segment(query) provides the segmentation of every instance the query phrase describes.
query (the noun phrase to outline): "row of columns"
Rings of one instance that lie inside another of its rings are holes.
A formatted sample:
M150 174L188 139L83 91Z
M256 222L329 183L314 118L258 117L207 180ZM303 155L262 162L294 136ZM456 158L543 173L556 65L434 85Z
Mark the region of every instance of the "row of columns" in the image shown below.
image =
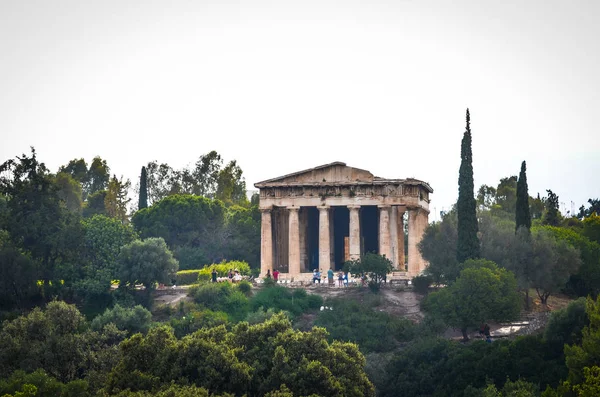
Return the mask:
M404 270L404 248L403 219L406 207L385 205L379 205L379 254L384 255L396 266L402 271ZM428 213L422 209L409 209L408 270L411 275L418 275L424 269L424 262L418 249L418 244L428 223ZM305 236L301 236L299 213L299 207L287 207L289 214L288 270L289 274L300 274L301 257L302 245L305 245ZM271 209L261 209L261 274L266 274L267 270L272 268L273 260L273 242ZM330 264L332 259L331 251L332 239L329 216L330 212L330 207L319 207L319 264ZM351 260L359 259L361 254L360 239L360 205L349 205L349 255ZM320 265L325 269L328 265Z

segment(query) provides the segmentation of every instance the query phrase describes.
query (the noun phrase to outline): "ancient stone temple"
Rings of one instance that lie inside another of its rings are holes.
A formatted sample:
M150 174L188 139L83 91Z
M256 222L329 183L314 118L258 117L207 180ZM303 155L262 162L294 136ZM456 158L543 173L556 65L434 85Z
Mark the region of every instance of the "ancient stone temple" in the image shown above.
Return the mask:
M255 187L260 188L260 209L262 213L261 252L261 276L265 275L268 269L277 269L282 273L297 279L309 278L313 270L317 268L324 272L331 268L338 271L346 260L357 259L366 252L374 252L384 255L391 260L395 268L409 277L419 274L426 265L417 248L428 222L430 194L434 191L427 183L416 179L385 179L373 176L369 171L351 167L340 161L256 183ZM408 221L407 255L405 255L405 217Z

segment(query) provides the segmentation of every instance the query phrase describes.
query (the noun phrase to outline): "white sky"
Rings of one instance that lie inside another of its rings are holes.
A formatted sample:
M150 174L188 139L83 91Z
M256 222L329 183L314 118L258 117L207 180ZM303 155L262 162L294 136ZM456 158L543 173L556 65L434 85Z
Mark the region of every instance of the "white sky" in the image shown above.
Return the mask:
M72 158L84 157L89 163L96 154L106 159L113 173L137 180L141 166L154 159L178 168L194 162L199 155L215 149L227 160L237 159L251 188L255 182L338 160L388 178L414 177L429 182L434 189L430 221L455 202L465 108L471 108L473 139L475 185L496 185L501 177L518 174L522 159L527 161L530 195L552 188L568 210L600 195L600 76L600 1L355 1L308 0L288 1L166 1L0 0L0 162L28 151L31 144L53 172Z

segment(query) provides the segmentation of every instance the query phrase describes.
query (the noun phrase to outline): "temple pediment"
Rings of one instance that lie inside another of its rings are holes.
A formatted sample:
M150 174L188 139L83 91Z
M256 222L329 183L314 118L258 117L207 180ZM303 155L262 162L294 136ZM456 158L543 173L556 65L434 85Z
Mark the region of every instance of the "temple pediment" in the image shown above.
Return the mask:
M275 178L256 183L255 186L259 188L271 186L296 185L337 184L372 183L376 178L369 171L351 167L342 162L335 162L327 164Z

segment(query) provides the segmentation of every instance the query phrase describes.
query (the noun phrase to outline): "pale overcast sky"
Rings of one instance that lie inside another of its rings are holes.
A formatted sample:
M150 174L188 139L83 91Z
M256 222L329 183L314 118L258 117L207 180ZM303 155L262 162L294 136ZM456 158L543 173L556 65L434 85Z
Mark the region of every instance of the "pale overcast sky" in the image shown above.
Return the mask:
M0 0L0 162L28 151L31 144L52 171L73 158L84 157L89 163L96 154L106 159L113 173L137 180L141 166L154 159L178 168L194 162L199 155L215 149L227 160L238 159L250 188L259 181L338 160L388 178L414 177L429 182L433 188L431 221L455 202L465 110L471 108L473 139L475 185L496 185L501 177L518 174L522 159L527 161L530 195L552 188L568 210L600 195L600 74L600 1L367 1L345 0L252 1Z

